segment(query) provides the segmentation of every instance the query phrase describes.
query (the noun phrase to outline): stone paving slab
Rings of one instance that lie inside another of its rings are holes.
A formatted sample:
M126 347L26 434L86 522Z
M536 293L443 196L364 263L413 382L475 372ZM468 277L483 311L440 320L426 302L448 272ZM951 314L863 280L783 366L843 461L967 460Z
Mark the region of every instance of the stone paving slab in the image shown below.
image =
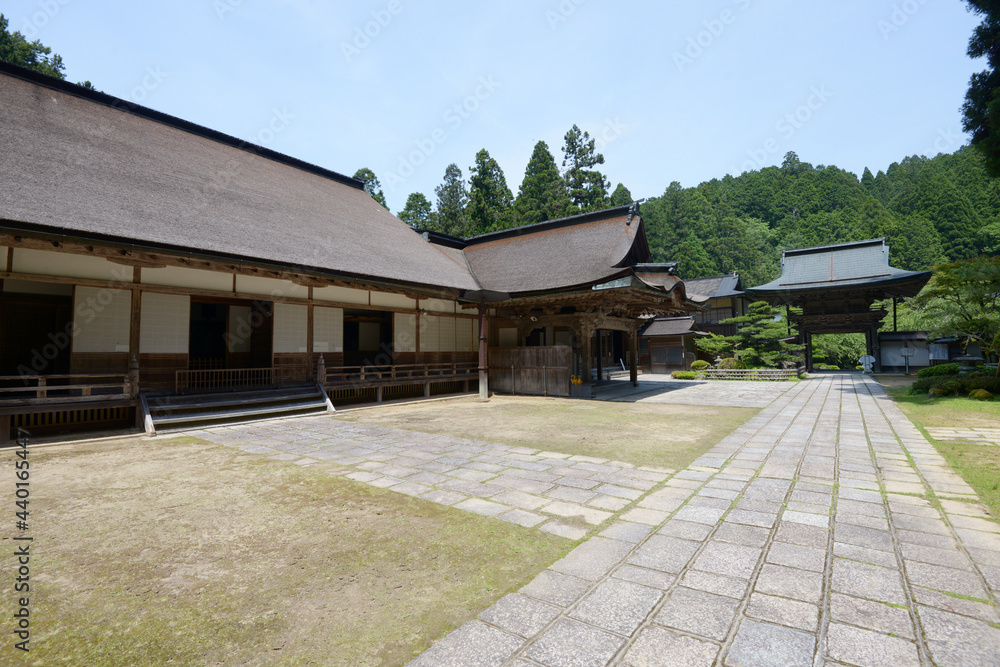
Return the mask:
M517 667L572 665L1000 665L1000 525L991 519L973 492L871 378L846 374L788 383L682 383L665 394L655 381L615 392L611 400L739 405L763 409L683 471L648 469L617 461L511 447L320 418L310 418L201 430L194 435L273 458L338 466L332 473L575 539L593 535L529 583L436 643L411 665L503 665Z
M769 398L768 406L687 469L662 480L613 522L523 588L520 595L561 610L547 626L525 640L504 664L520 667L570 665L760 665L1000 665L1000 525L990 519L971 491L872 380L855 374L807 379ZM499 603L505 609L521 598L508 596ZM493 629L505 633L515 626L506 621Z

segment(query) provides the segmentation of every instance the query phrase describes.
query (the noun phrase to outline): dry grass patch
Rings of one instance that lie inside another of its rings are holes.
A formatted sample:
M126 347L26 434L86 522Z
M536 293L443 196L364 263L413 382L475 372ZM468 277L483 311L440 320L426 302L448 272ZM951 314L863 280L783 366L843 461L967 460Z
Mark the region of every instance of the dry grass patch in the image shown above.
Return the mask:
M537 449L620 460L638 465L651 465L678 469L683 468L757 413L757 409L641 403L610 402L540 397L493 396L487 403L470 398L412 403L342 411L338 417L353 421Z
M574 546L568 540L346 480L322 469L277 462L196 440L163 438L32 450L32 644L26 664L117 665L230 665L261 664L400 665L513 589L520 587ZM3 595L0 614L10 619L12 595ZM13 482L12 452L5 455L5 477Z

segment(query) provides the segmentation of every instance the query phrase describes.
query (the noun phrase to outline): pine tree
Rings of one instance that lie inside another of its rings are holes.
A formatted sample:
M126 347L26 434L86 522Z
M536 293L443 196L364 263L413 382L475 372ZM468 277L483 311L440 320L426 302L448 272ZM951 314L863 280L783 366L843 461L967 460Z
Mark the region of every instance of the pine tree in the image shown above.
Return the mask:
M434 224L432 206L431 202L422 193L416 192L410 194L407 199L404 208L398 215L399 219L405 222L415 229L435 229Z
M630 205L634 200L630 191L620 182L612 194L610 203L611 207L617 207Z
M747 368L771 368L778 367L782 361L793 361L805 346L789 342L787 338L796 335L796 330L780 317L781 311L766 302L758 301L750 304L746 315L722 320L726 324L736 324L737 334L730 336L713 335L709 338L696 341L696 345L701 349L711 354L736 356Z
M564 171L563 177L567 184L570 200L580 212L594 211L607 207L609 183L602 173L591 168L599 164L604 164L604 156L596 151L595 145L596 141L590 137L589 133L581 131L575 124L564 137L565 142L563 150L564 158L562 164Z
M514 206L517 225L527 225L563 217L569 214L571 205L565 183L561 177L554 159L545 141L539 141L535 146L524 175Z
M489 154L485 148L476 153L475 163L470 169L470 181L469 202L467 211L470 227L469 236L508 228L516 226L513 215L513 199L500 166Z
M361 168L354 174L354 178L363 182L365 192L369 194L372 198L388 210L389 209L379 181L372 170L368 168Z
M436 216L439 230L447 234L458 236L467 236L469 231L469 223L467 213L469 197L461 169L453 163L446 168L444 180L435 190L437 197Z

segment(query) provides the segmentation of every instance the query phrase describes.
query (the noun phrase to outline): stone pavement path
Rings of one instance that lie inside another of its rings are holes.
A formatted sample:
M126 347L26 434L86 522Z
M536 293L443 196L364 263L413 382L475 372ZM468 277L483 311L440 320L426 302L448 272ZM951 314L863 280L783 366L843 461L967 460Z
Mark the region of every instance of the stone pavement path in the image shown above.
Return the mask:
M871 379L845 375L802 381L685 470L656 485L640 500L664 518L643 522L623 514L516 593L512 593L434 645L411 663L411 667L492 665L569 667L613 665L652 666L992 665L1000 665L1000 532L965 484Z
M971 444L1000 446L1000 428L973 428L951 427L930 427L926 430L931 437L942 442L965 442Z
M279 460L290 460L302 465L326 462L340 466L330 471L361 482L468 511L577 540L616 515L633 522L651 525L662 523L682 502L649 493L677 471L664 468L635 466L625 462L530 449L337 420L324 416L254 423L192 431L188 434Z

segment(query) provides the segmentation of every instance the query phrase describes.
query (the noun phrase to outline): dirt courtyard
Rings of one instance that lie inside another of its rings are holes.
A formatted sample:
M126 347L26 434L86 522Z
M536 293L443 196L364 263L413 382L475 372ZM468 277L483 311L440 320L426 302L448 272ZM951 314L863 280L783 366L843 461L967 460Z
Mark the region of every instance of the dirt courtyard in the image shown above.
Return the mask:
M31 652L24 657L5 641L0 664L69 665L248 665L275 664L402 665L438 637L528 581L572 546L569 540L328 475L321 466L305 468L189 438L173 439L161 437L29 450L32 489ZM13 451L5 451L4 475L13 483ZM0 614L11 619L13 594L2 596ZM4 550L14 553L8 530Z
M518 397L493 395L487 403L468 397L436 401L423 401L346 410L337 413L338 418L365 423L517 446L618 460L638 465L683 468L737 427L757 413L757 409L647 403L587 401L549 397Z

